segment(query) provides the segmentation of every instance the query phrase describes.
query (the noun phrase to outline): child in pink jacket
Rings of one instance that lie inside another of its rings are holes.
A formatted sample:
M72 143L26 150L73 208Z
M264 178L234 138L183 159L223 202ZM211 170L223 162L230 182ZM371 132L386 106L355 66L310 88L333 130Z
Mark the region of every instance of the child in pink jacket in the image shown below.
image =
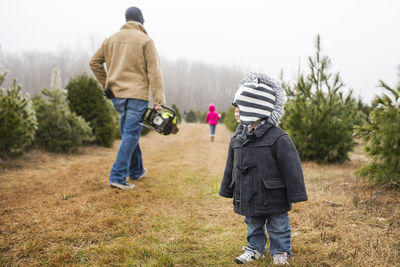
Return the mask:
M222 117L219 116L221 115L216 112L215 111L215 106L214 104L210 104L209 107L209 111L206 119L209 125L210 125L210 129L211 141L212 143L214 141L214 137L216 125L218 124L218 120Z

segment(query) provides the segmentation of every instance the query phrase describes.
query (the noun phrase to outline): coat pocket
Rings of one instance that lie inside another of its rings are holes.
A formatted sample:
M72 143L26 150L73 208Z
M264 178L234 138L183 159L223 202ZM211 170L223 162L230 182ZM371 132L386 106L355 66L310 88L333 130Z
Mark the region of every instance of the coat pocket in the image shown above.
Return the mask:
M266 178L268 179L263 179L263 184L265 189L264 192L264 205L281 205L287 203L286 186L285 182L280 178Z
M237 187L236 184L235 179L232 179L232 181L230 185L229 186L230 190L234 191L233 192L233 202L234 206L238 206L240 203L240 190L239 188L235 188Z

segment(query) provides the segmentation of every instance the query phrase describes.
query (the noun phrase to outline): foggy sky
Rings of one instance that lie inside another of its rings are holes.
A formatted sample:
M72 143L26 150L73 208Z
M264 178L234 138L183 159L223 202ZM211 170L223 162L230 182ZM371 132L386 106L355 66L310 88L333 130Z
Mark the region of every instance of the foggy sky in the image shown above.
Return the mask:
M305 71L307 59L314 51L314 39L317 34L321 35L323 53L327 54L332 60L333 70L340 71L347 88L353 89L355 97L360 96L367 102L383 91L375 87L381 78L392 86L396 81L396 66L400 64L400 1L392 0L373 1L369 0L284 0L278 1L256 0L239 1L231 0L158 0L128 1L86 0L82 1L72 0L0 0L0 43L3 52L42 51L57 51L66 47L93 53L104 39L120 29L124 22L124 13L127 7L134 5L142 9L145 21L144 25L149 34L154 40L160 55L168 59L182 58L216 64L243 66L252 70L263 71L277 79L282 69L286 78L295 78L299 66Z

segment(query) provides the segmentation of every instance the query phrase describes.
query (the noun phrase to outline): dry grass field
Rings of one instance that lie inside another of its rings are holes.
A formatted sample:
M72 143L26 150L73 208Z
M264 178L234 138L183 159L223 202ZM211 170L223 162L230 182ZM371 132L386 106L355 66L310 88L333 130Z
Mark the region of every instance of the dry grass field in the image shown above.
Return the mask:
M110 188L108 184L108 173L117 153L119 142L115 142L113 148L86 147L78 154L53 154L37 151L30 152L20 159L5 162L0 165L0 266L235 266L233 258L242 252L241 247L246 244L246 228L243 217L233 213L231 200L218 197L218 191L225 162L230 133L223 125L218 125L216 141L211 143L208 136L208 126L204 124L182 124L179 134L167 137L152 133L141 139L145 167L149 170L147 177L137 182L135 190L125 191ZM353 171L367 160L359 147L351 155L351 161L342 165L318 165L314 163L303 163L309 201L296 204L290 214L293 237L292 242L293 256L290 260L292 266L400 266L400 192L392 189L370 186L353 175ZM267 257L261 261L248 266L271 266L271 258Z

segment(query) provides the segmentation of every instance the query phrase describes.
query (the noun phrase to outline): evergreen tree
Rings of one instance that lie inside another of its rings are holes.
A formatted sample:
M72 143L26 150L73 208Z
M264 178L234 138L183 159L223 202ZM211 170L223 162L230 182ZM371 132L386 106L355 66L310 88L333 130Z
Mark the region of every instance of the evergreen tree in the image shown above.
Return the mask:
M141 132L141 136L144 136L151 132L151 129L148 128L143 126Z
M382 96L376 96L373 102L374 107L370 114L369 118L365 124L360 127L356 127L357 133L361 135L364 144L364 148L372 159L372 162L365 165L358 170L358 175L369 178L372 182L380 184L390 184L400 186L400 66L397 74L399 79L395 88L391 87L381 80L378 85L386 91Z
M36 133L36 143L47 150L54 152L67 152L74 151L85 143L94 139L91 128L83 118L70 111L65 90L59 88L58 76L58 72L56 69L53 74L51 89L42 88L40 95L36 95L33 99L33 105L36 112L38 123L38 129Z
M90 125L93 130L96 144L107 147L111 147L116 137L119 124L116 120L114 114L114 109L111 104L103 95L103 90L99 83L95 79L84 73L71 79L66 87L68 94L69 108L78 115L83 117Z
M172 109L174 109L176 113L177 123L181 123L182 121L182 115L180 111L176 105L174 103L172 106Z
M359 121L356 121L356 125L361 126L364 124L369 116L370 113L373 108L373 105L370 106L366 104L360 99L358 99L357 102L357 110L358 110L360 115L359 117Z
M201 124L202 113L200 111L196 110L195 112L194 110L196 118L196 122L200 122Z
M121 134L119 122L120 122L119 119L119 114L113 107L111 108L113 112L113 120L115 124L116 133L115 134L115 139L119 139L121 138Z
M195 111L191 110L189 110L186 116L186 122L190 123L197 122L197 117Z
M235 107L233 106L231 106L228 111L227 111L225 116L223 122L226 126L227 128L233 132L235 131L238 125L238 122L236 121L235 114Z
M5 71L4 73L0 72L0 87L4 81L5 77L7 73Z
M201 123L207 123L206 118L207 120L207 114L208 112L206 111L202 113L200 111L199 116L198 122L199 121Z
M223 123L224 123L225 115L226 117L226 113L224 110L221 114L221 119L219 120Z
M332 64L329 58L321 54L320 39L319 34L316 39L316 52L315 56L309 58L309 75L300 74L298 79L294 86L290 86L284 82L282 85L286 90L289 99L285 107L285 114L282 120L281 127L286 130L291 137L299 152L300 157L304 160L309 160L316 161L320 163L327 162L342 162L348 159L348 153L354 147L353 132L353 126L360 118L355 99L352 96L352 91L346 97L341 90L344 86L339 73L331 73L329 70Z
M12 86L8 89L0 88L0 152L12 156L21 155L29 144L33 141L37 127L37 122L34 110L32 107L31 102L28 95L22 96L20 95L21 87L14 78ZM0 87L6 74L5 73L0 75Z
M0 86L1 86L7 73L7 71L4 60L3 54L1 50L1 45L0 48Z

